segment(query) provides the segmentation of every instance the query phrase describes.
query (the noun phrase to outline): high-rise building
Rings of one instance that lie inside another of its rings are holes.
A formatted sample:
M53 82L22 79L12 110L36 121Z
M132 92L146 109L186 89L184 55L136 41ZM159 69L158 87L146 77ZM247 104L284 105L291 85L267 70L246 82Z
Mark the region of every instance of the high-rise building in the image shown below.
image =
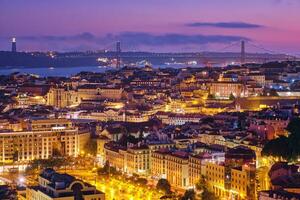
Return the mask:
M16 38L14 36L12 39L12 52L17 52L16 42Z

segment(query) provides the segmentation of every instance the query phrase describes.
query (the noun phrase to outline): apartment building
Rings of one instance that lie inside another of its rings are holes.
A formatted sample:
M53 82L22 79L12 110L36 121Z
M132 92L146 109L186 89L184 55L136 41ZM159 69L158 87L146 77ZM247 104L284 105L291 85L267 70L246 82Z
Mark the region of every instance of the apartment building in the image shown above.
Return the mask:
M189 156L189 183L191 187L195 187L196 183L198 183L202 175L204 175L205 177L206 171L206 165L207 163L212 161L213 159L212 155L207 153L203 153L205 154L193 154Z
M72 130L66 130L62 132L46 131L31 131L9 132L0 132L0 160L5 163L9 163L19 161L28 161L36 159L46 159L52 156L54 150L59 150L63 154L69 156L78 156L80 151L83 150L84 145L88 141L90 137L90 133L87 131L79 131L76 129Z
M150 151L148 147L149 146L141 145L143 146L132 147L127 149L126 154L126 166L125 164L126 169L125 171L129 174L135 174L133 173L141 174L145 175L149 173L150 167Z
M159 179L163 178L166 179L167 177L166 172L167 174L166 167L166 162L165 160L168 153L169 155L170 151L167 149L162 149L151 153L151 168L150 166L151 175L158 180Z
M264 87L266 83L265 75L260 73L249 73L246 77L250 80L256 81L254 82L258 84L263 87Z
M61 118L55 119L57 118L52 118L54 119L45 119L31 120L28 125L29 125L28 129L34 131L48 131L46 130L57 131L73 129L74 127L71 121L67 119Z
M71 122L63 119L62 120L56 119L46 119L42 120L36 120L29 123L29 129L20 131L5 131L0 132L0 161L5 163L20 162L25 162L36 159L46 159L52 156L54 151L58 151L64 155L69 156L78 156L83 149L85 145L90 139L90 132L87 130L81 130L73 126Z
M240 200L246 199L251 200L257 199L256 194L256 171L255 162L256 156L254 151L248 148L241 146L239 146L228 150L225 154L225 162L221 163L213 162L207 163L206 168L206 177L210 188L215 194L221 198Z
M189 163L188 165L189 158L188 153L181 151L177 151L167 155L165 156L166 168L166 175L167 179L173 187L178 188L188 188L189 186L189 172L188 167L189 169Z
M217 99L218 98L228 98L232 95L234 95L236 97L242 97L246 95L246 93L245 88L243 84L238 82L213 82L209 84L209 91L211 95L215 95Z
M126 152L126 148L118 146L113 143L108 143L104 145L104 149L105 161L108 161L110 165L111 166L115 167L117 170L121 171L125 171L126 167L125 164Z
M207 163L206 168L206 177L210 188L215 194L221 198L225 198L238 200L249 199L255 199L255 192L253 189L252 185L254 181L250 174L253 169L246 165L238 168L228 168L225 164L211 163Z
M149 174L150 166L150 151L148 147L144 145L131 147L127 148L117 146L112 143L104 144L105 160L109 162L110 166L114 166L117 170L125 172L128 174L137 174L144 175Z

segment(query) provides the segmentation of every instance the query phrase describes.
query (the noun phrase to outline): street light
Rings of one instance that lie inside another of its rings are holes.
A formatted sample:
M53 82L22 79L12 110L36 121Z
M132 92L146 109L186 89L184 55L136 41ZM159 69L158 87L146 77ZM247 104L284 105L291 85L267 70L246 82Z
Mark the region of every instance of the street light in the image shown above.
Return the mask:
M19 177L18 180L18 182L17 182L19 186L24 186L25 180L25 178L23 177Z
M20 183L24 183L25 180L24 177L20 177L19 180Z

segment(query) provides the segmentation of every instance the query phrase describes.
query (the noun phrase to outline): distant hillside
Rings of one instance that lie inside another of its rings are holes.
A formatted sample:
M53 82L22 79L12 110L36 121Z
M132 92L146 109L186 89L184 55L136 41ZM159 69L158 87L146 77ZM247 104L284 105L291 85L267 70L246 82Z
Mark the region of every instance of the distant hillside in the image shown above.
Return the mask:
M22 67L20 66L33 67L58 67L93 66L106 65L104 63L97 61L97 58L108 58L113 59L117 57L116 52L105 52L101 51L97 52L72 52L62 53L54 52L53 54L40 52L18 52L16 53L4 51L0 51L0 67L8 66L15 67L15 66ZM214 63L219 64L223 63L240 62L240 54L238 53L226 52L228 53L216 52L186 53L162 53L140 52L121 52L120 56L124 64L141 62L142 61L148 61L155 65L159 65L167 63L186 63L194 60L201 64ZM263 63L273 61L281 61L287 59L286 55L280 54L268 54L248 53L246 56L246 62L254 62Z
M51 57L46 54L41 53L37 54L20 52L16 53L0 51L0 66L18 66L39 67L50 67L81 66L97 66L101 64L96 59L96 57L70 57L62 56L54 58Z

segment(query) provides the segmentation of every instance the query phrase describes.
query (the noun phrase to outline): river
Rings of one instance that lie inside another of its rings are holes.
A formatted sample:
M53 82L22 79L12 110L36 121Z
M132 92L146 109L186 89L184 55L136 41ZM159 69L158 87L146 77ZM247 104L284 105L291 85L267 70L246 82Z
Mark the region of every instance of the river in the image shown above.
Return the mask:
M28 74L34 74L43 77L54 76L65 77L69 77L83 71L94 72L104 72L107 70L114 69L116 69L112 67L94 66L80 66L76 67L61 67L57 68L37 67L1 67L0 70L0 75L8 75L12 73L17 72ZM168 67L177 68L182 68L187 66L181 65L160 65L158 66L153 67L156 68L164 68ZM202 67L200 66L188 66L191 67Z

